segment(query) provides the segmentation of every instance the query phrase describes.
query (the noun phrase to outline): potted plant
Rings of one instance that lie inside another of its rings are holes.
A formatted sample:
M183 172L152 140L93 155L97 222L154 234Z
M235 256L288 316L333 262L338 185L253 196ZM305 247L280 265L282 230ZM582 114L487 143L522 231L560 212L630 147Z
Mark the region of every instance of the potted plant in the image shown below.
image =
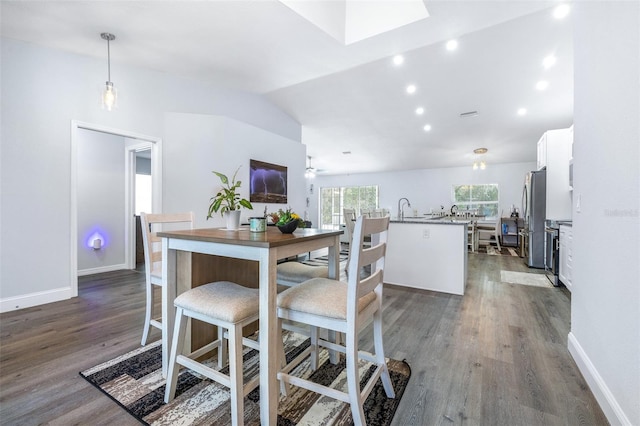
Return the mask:
M279 228L282 233L290 233L294 232L298 228L304 228L305 224L304 220L297 214L293 212L290 207L285 210L279 209L279 211L269 214L274 224Z
M208 210L207 220L212 217L213 213L220 212L226 221L226 226L228 230L237 230L239 227L241 208L253 209L252 204L248 200L241 197L237 190L241 187L241 181L235 179L240 168L239 166L230 181L226 175L215 171L213 171L219 178L223 186L221 190L214 196L210 199L211 203Z

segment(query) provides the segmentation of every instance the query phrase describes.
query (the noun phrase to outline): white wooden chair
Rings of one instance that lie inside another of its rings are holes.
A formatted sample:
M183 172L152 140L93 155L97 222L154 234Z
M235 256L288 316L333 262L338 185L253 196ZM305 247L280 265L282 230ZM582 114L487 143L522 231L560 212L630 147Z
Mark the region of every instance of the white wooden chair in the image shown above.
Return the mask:
M477 224L478 236L478 245L491 245L492 241L496 244L498 251L501 251L500 238L501 221L499 217L495 223L491 222L480 222Z
M370 216L371 217L377 218L387 216L388 214L388 212L383 208L379 208L371 211Z
M325 278L316 278L286 290L278 295L278 312L279 324L284 320L290 320L343 333L346 335L344 346L319 339L317 331L311 334L311 345L278 373L278 379L285 383L290 384L340 400L350 404L355 425L365 425L363 403L380 377L387 396L393 399L395 395L385 359L382 338L382 297L383 277L389 218L369 218L362 216L357 219L352 240L353 251L350 264L347 283ZM312 369L316 365L320 346L344 353L346 357L348 391L344 392L291 375L291 371L308 356L311 356ZM373 317L373 327L375 355L358 351L358 335L360 330L366 326ZM361 391L358 362L360 358L370 361L377 367ZM360 270L367 265L371 265L371 274L366 278L361 278ZM373 246L367 248L363 246L364 235L372 235Z
M193 212L186 213L166 214L152 214L140 213L143 240L145 263L146 289L146 307L144 328L141 343L144 346L147 342L149 331L151 327L162 329L161 321L153 316L154 295L153 286L162 286L162 256L161 239L156 234L159 227L168 224L172 224L178 228L182 227L191 229L193 227L194 217Z
M348 241L351 242L352 240L354 227L355 225L356 213L355 209L349 209L345 208L344 210L343 208L343 215L348 235Z
M467 226L468 246L471 252L476 252L478 249L478 232L477 225L476 221L472 219Z
M259 319L259 290L245 287L228 281L219 281L194 288L179 295L174 302L176 309L176 319L164 399L166 403L172 401L175 395L179 370L183 366L225 386L230 388L231 415L232 425L244 425L244 397L259 385L259 374L245 384L243 378L243 344L259 351L259 342L243 337L242 333L243 327ZM218 326L218 339L192 352L184 346L188 318L193 318ZM225 337L228 338L229 358L229 375L194 360L218 347L218 366L226 364L226 346Z

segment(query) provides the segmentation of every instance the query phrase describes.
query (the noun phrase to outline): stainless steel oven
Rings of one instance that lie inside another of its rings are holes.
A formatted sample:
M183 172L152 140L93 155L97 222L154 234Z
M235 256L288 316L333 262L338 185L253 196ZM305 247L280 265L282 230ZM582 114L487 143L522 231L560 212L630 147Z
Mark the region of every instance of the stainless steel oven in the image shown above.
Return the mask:
M559 280L558 276L559 272L559 227L555 226L556 224L551 221L546 221L545 226L545 250L544 263L545 269L549 275L549 278L554 286L559 286Z

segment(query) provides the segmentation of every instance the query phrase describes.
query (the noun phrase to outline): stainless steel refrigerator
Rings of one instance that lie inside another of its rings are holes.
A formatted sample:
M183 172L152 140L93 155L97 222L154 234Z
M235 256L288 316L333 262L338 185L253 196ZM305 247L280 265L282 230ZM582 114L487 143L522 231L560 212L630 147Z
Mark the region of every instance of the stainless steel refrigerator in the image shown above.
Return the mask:
M545 223L546 201L546 169L538 171L532 171L526 175L525 180L522 197L522 208L524 220L525 236L525 255L524 259L529 267L538 268L544 268L545 240Z

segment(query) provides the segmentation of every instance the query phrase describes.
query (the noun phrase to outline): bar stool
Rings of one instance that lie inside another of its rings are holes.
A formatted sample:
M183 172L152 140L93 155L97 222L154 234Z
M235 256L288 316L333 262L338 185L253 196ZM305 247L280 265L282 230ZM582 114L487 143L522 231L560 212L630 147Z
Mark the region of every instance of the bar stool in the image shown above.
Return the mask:
M162 262L161 239L157 236L155 231L164 226L174 225L184 228L193 228L194 216L193 212L169 214L148 214L143 212L140 215L143 240L145 263L146 291L146 300L145 321L141 343L142 346L146 345L151 327L162 329L161 319L158 317L154 318L153 308L154 302L153 292L154 286L162 287Z
M220 281L203 285L182 293L175 299L176 317L165 395L165 403L174 399L180 366L183 366L229 388L231 398L231 417L233 425L242 425L244 421L244 397L259 385L259 375L243 384L243 344L259 351L259 343L243 337L242 333L243 327L259 319L259 290L249 288L227 281ZM187 322L190 317L218 326L218 339L192 352L184 347ZM218 366L222 365L226 357L224 337L228 337L229 355L229 376L194 360L217 347L218 351Z

